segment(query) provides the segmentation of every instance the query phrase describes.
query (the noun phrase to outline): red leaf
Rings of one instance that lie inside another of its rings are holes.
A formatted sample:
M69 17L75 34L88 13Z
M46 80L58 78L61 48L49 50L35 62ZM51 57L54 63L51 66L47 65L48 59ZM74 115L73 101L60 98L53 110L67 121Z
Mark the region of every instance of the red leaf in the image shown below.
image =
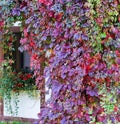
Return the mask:
M55 18L57 21L61 21L62 17L63 17L63 13L58 13L55 17Z

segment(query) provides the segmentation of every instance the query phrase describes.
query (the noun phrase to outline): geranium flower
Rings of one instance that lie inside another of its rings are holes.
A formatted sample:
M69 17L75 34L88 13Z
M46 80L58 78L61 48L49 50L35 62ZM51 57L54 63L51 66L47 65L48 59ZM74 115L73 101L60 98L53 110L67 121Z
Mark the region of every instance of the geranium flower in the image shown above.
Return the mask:
M29 72L29 74L26 74L26 76L28 79L33 77L32 76Z

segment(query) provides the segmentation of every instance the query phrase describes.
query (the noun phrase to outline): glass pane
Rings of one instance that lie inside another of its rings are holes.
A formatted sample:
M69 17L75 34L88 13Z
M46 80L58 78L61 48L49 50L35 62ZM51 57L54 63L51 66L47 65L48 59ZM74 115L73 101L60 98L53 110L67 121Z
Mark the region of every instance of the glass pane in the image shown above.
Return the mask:
M30 54L29 56L28 52L24 52L23 67L25 69L30 69Z

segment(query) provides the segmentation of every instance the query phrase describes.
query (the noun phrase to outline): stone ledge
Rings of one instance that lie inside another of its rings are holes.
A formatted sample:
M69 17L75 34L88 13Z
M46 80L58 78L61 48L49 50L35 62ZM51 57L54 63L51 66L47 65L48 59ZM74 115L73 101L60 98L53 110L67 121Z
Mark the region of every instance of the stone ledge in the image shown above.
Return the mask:
M0 121L17 121L24 122L28 122L32 124L37 121L40 121L37 119L33 119L29 118L31 119L28 118L18 117L4 116L0 116Z

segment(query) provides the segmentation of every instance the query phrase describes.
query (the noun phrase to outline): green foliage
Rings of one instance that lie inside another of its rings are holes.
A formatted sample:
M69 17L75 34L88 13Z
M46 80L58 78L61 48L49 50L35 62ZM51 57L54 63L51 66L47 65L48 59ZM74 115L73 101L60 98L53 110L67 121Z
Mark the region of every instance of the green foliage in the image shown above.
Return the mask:
M35 80L33 79L31 74L18 73L13 72L11 66L7 66L9 65L6 63L4 63L4 68L2 67L4 69L0 71L3 72L1 77L0 78L0 94L5 100L5 106L7 109L7 110L10 114L14 114L16 115L18 114L19 106L18 107L19 100L18 100L20 92L25 91L27 92L30 97L35 97L35 94L32 94L31 90L32 91L36 91ZM15 110L13 112L11 104L12 96L14 96L14 101L13 101L15 106Z

